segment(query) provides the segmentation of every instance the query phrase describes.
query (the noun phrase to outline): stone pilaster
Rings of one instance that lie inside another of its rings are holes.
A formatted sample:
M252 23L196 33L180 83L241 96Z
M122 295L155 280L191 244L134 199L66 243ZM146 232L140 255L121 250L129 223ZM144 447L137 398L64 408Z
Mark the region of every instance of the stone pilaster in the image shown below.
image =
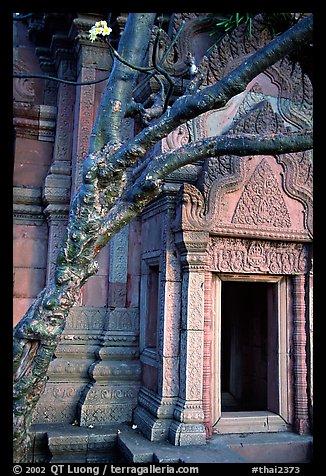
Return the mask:
M125 307L126 303L127 285L128 259L128 243L129 225L126 225L123 229L112 238L109 245L110 249L109 283L108 296L108 305L111 307L118 307L120 308Z
M47 217L49 228L47 285L53 277L57 255L65 232L69 210L71 179L71 155L72 145L74 96L71 92L71 86L60 83L58 89L58 102L57 119L53 159L49 172L45 180L43 188L43 199L46 206L44 212ZM63 77L68 80L74 80L74 59L68 38L64 36L54 35L51 46L58 76Z
M204 319L204 300L205 280L206 248L208 241L208 233L202 232L191 232L185 231L176 234L176 242L180 249L183 272L182 283L182 308L181 331L180 360L180 386L178 400L174 412L174 421L170 427L169 434L170 441L176 445L203 444L207 441L204 423L203 400L203 369Z
M295 430L300 434L307 434L310 430L308 400L308 389L307 380L308 376L307 367L307 360L306 347L307 343L306 328L306 306L305 283L305 274L293 276L293 333L294 355L294 399L295 421L294 419Z
M211 383L212 367L211 363L212 351L213 327L213 321L212 286L212 273L208 270L205 275L205 280L204 287L205 285L204 306L204 344L203 367L203 402L204 420L207 438L211 437L213 432L212 408Z
M106 76L106 72L110 70L112 62L106 43L96 42L92 43L89 38L89 30L98 19L98 17L85 14L77 14L80 16L74 19L72 25L69 36L74 43L74 50L76 58L76 81L81 82L93 81ZM74 131L72 155L72 187L71 192L74 197L81 183L82 175L82 165L88 153L89 143L95 117L97 107L96 94L100 86L93 84L88 85L75 87L75 112L74 123L77 125Z

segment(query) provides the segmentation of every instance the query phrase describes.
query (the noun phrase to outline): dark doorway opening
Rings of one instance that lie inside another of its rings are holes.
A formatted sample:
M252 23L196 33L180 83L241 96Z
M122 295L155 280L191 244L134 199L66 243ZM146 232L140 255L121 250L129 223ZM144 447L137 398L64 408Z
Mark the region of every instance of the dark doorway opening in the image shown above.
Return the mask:
M275 312L271 312L271 297L273 289L273 284L265 282L252 282L224 281L222 285L221 308L221 385L222 389L221 402L221 412L248 411L255 411L268 410L268 402L271 391L268 387L276 364L273 360L276 352L270 352L274 345L269 343L269 331L273 330L270 335L271 339L276 337L275 330L276 322L272 323Z

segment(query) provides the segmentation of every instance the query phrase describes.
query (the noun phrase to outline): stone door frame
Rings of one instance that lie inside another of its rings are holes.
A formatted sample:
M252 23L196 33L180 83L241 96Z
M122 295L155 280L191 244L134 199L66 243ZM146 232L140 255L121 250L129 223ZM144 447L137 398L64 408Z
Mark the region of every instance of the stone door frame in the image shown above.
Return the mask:
M248 431L276 431L276 429L286 429L288 424L290 424L292 419L291 412L290 394L291 380L291 366L288 351L287 353L288 343L291 326L291 315L288 311L286 304L288 302L289 286L289 281L286 276L262 274L252 274L212 273L212 307L213 311L212 328L212 371L211 394L212 416L212 432L216 428L219 433L223 432L223 418L221 413L221 340L223 337L221 331L221 301L223 282L269 283L276 285L276 307L275 311L277 320L277 344L278 348L277 359L278 390L277 401L272 412L276 414L272 419L272 424L268 420L268 425L264 425L266 418L268 412L251 412L253 419L249 419ZM234 433L238 427L242 431L246 431L246 424L244 419L242 424L237 418L236 426L226 430ZM239 411L238 419L244 415Z

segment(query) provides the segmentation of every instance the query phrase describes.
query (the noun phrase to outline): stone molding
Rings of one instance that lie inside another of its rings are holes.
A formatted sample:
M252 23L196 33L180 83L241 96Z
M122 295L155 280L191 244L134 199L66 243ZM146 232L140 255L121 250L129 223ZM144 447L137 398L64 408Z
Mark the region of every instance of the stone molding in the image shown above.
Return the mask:
M50 142L54 142L56 123L57 108L53 106L41 105L33 105L21 102L14 102L13 110L14 114L13 122L16 136L19 137L44 141Z
M138 312L137 308L129 309L117 309L109 310L104 307L81 307L75 306L71 310L67 318L66 326L55 354L56 358L51 362L49 370L49 378L45 390L37 406L33 422L37 423L48 422L62 422L71 423L78 417L81 425L102 424L109 422L130 421L133 409L136 405L139 386L140 370L138 344Z
M135 424L142 429L143 434L151 441L158 441L165 440L168 435L170 425L173 419L173 413L177 397L161 397L156 393L142 386L141 385L138 397L138 403L134 413L133 420Z
M96 358L88 370L90 381L80 396L77 408L77 416L81 426L92 424L104 424L116 421L131 421L133 410L136 406L140 381L140 367L138 343L139 324L138 308L116 308L106 310L102 333L99 336L99 344L96 350Z
M41 192L41 188L35 188L19 187L15 186L13 189L13 217L14 223L23 223L37 225L43 224L45 220L45 217L43 212L43 208Z

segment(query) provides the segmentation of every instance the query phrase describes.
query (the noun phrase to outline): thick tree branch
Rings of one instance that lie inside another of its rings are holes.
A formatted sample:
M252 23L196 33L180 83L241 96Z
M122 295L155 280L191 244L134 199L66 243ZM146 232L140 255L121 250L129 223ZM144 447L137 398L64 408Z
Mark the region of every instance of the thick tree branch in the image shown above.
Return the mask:
M110 77L101 101L99 109L92 132L90 140L89 153L99 150L108 142L112 141L118 143L121 139L121 124L125 114L126 109L131 100L133 90L135 86L138 71L121 62L116 57L114 63ZM126 25L119 43L118 54L131 64L142 64L147 50L156 14L152 13L129 13Z
M120 149L116 155L115 160L127 160L131 157L135 159L143 156L156 142L160 140L182 123L212 109L217 109L222 107L234 96L242 92L250 81L273 64L295 49L299 45L312 41L312 16L308 16L299 22L283 34L277 37L264 47L255 53L243 63L220 81L203 89L196 94L184 96L178 99L164 115L154 124L145 129L126 145Z
M96 254L110 239L113 235L135 216L142 211L149 202L159 195L164 178L182 166L192 163L198 160L230 154L239 156L256 155L274 155L313 149L313 134L312 130L303 131L284 134L271 134L263 136L244 134L237 136L229 136L225 135L206 138L186 145L175 150L169 151L149 161L142 173L128 190L124 192L117 202L110 210L107 216L102 219L100 227L101 232L97 236L94 250Z

